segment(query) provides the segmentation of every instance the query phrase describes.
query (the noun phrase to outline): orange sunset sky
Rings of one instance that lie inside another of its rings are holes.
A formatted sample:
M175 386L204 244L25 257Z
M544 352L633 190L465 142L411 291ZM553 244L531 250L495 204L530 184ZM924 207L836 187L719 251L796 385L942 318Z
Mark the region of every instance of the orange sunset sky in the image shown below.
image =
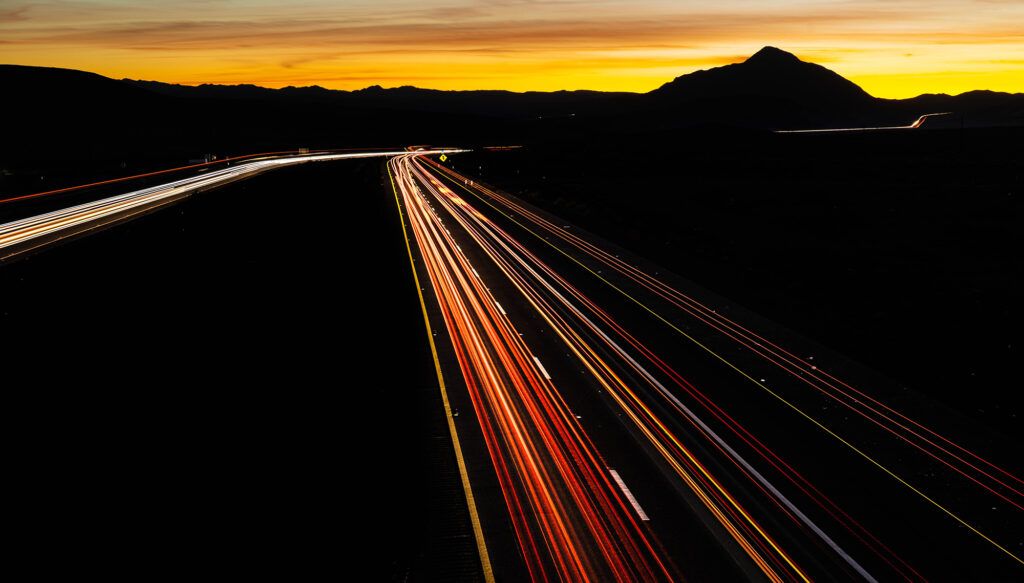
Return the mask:
M486 89L535 90L579 89L648 91L681 74L742 60L764 45L774 45L835 70L879 97L907 97L930 92L958 93L973 89L1024 92L1024 0L638 0L630 2L498 0L494 1L382 0L218 0L132 1L125 0L37 1L0 0L0 62L81 69L116 78L124 77L182 83L251 83L273 87L316 84L337 89L408 85L445 89Z

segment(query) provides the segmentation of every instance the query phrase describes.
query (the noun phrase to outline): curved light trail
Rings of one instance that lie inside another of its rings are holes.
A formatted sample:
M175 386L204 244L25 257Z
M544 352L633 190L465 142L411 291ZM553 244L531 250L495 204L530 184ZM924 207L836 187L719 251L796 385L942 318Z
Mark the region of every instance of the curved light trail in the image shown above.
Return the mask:
M824 133L847 132L856 132L886 130L899 130L918 129L931 117L950 115L953 112L943 112L939 113L931 113L922 115L909 125L899 126L866 127L844 128L809 129L791 130L774 130L774 133Z
M0 261L73 236L167 205L197 191L221 186L234 181L249 178L272 169L306 163L371 157L392 156L405 153L404 151L365 151L340 153L321 153L309 155L267 156L203 174L182 179L14 221L0 225ZM5 202L77 190L78 186L9 199ZM204 166L200 165L171 169L175 171ZM434 152L455 152L460 150L434 150ZM97 183L106 184L123 179ZM160 174L163 170L145 176Z

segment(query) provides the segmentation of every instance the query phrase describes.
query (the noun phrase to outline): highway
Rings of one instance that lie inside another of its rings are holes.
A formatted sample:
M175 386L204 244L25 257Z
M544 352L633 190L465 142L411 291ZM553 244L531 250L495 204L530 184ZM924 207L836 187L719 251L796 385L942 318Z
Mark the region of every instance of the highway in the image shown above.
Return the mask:
M421 290L424 312L450 417L466 411L451 423L464 448L467 490L475 483L479 543L507 580L638 581L691 579L793 581L830 580L1013 580L1024 576L1024 489L1016 447L934 411L858 366L520 200L428 158L407 155L391 158L388 166ZM705 551L708 539L721 553Z
M605 581L1020 580L1024 575L1024 484L1020 448L858 365L561 219L455 169L457 155L442 163L434 157L464 151L412 149L261 157L218 170L0 225L0 259L17 257L170 205L188 196L283 167L353 158L386 157L388 187L400 218L472 530L485 581ZM332 255L338 245L333 228L346 228L353 240L367 240L362 230L336 226L329 212L317 230L325 234L318 246ZM299 231L309 229L300 207L291 218ZM225 217L238 217L238 203L225 201ZM324 304L307 299L315 323ZM230 233L221 217L212 231ZM275 312L251 319L260 325ZM398 367L403 355L387 354ZM387 370L372 371L386 382ZM276 209L276 197L263 204Z
M307 155L264 156L214 171L46 213L17 220L0 225L0 261L38 249L47 245L92 231L171 204L190 194L226 185L232 182L249 178L270 170L299 164L360 158L390 156L404 153L404 151L363 151L340 153L319 153ZM34 198L40 195L28 195L9 200ZM45 195L60 193L71 189L62 189ZM458 150L436 150L451 152Z

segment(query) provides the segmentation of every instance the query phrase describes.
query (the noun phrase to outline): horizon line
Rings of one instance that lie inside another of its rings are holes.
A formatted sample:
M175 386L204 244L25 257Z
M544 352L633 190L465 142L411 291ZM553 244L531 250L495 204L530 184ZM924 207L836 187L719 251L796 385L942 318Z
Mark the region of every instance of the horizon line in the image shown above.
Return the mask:
M311 85L287 85L275 86L262 84L258 82L220 83L207 81L195 82L166 81L149 78L116 77L90 70L48 65L36 65L17 63L0 63L0 66L11 66L46 69L55 69L85 73L99 76L113 81L155 83L192 88L207 86L222 87L251 87L272 91L279 91L287 89L319 89L332 92L355 93L372 89L388 90L411 89L449 93L470 92L500 92L520 95L534 93L548 94L557 93L592 93L636 95L646 95L681 77L695 73L743 63L745 60L683 73L648 91L608 90L580 88L570 89L528 89L522 90L490 88L476 88L444 89L407 84L386 86L378 82L356 89L331 88L315 83ZM853 83L874 99L900 101L929 96L957 97L976 92L1001 93L1007 95L1024 95L1024 92L995 90L984 88L971 89L957 93L940 93L928 92L916 94L908 97L881 97L871 94L859 84L844 76L839 76ZM793 53L767 45L763 48L773 48L794 56L803 63L814 64L835 72L822 64L804 60Z

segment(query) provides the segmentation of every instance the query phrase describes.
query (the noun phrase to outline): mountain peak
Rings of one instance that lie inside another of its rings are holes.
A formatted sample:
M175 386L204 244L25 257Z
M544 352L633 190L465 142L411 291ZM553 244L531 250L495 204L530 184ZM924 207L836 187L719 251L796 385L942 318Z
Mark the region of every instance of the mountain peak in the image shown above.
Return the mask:
M771 64L794 63L802 62L793 54L771 46L765 46L758 51L744 62L750 64Z
M694 72L679 77L650 93L670 99L670 103L690 102L721 103L725 100L734 100L742 108L773 108L780 109L801 107L816 111L829 113L859 111L871 103L871 96L855 84L822 66L802 61L793 54L767 45L743 62Z

